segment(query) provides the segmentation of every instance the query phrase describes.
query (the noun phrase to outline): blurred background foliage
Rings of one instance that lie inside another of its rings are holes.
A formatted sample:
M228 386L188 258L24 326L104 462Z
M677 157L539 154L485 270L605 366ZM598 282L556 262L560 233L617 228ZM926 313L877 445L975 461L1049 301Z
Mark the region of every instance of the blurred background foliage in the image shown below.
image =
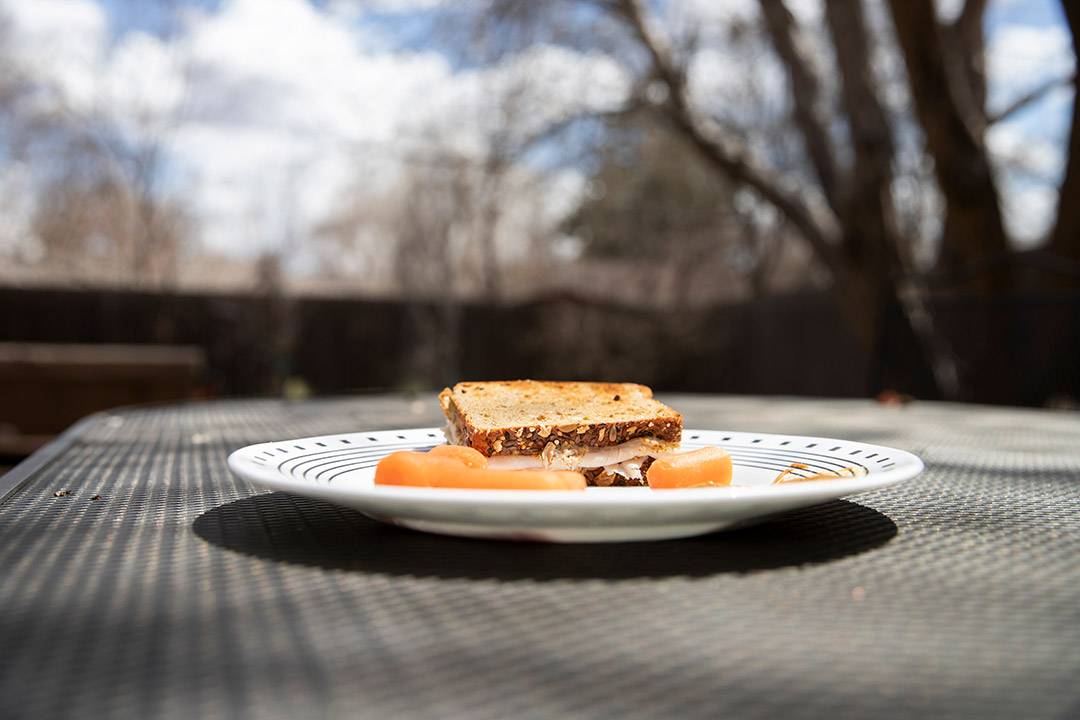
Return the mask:
M188 346L205 354L191 392L201 395L332 393L405 388L426 391L460 379L528 376L643 381L663 390L900 397L1071 406L1080 394L1080 144L1076 116L1075 2L989 0L743 0L727 3L626 0L485 0L451 4L403 0L0 0L0 344L62 344L76 363L79 345ZM11 401L0 420L18 427Z

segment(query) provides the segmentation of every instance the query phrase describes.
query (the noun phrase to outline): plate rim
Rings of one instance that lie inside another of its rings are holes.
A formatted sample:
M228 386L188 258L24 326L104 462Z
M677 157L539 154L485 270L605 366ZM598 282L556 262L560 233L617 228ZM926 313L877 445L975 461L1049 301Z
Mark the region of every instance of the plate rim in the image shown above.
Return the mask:
M367 438L385 434L426 433L438 436L435 444L445 444L440 427L416 427L346 432L254 443L234 450L228 455L227 464L231 472L245 480L266 488L333 501L347 501L352 505L369 498L373 502L435 502L449 506L483 506L491 508L515 508L525 506L548 510L563 508L579 510L590 507L651 505L672 509L690 505L698 508L707 505L785 498L792 500L809 501L837 499L890 486L916 477L926 468L923 460L912 452L889 446L830 437L777 433L687 428L683 432L684 443L690 434L725 436L730 440L738 436L752 436L761 440L807 441L833 443L877 451L883 450L897 457L891 468L851 478L829 478L777 485L740 485L662 490L643 488L591 488L587 491L438 488L347 484L336 485L297 481L274 467L261 464L252 459L254 454L283 446L345 438ZM745 447L742 443L735 442L730 447Z

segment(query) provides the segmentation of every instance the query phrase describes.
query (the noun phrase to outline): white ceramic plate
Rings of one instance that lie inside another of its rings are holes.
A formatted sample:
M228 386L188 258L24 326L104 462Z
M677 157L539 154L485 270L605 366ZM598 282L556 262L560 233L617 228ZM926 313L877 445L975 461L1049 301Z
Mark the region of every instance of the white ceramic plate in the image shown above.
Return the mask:
M919 475L924 463L912 453L880 446L825 438L722 431L684 430L682 448L687 450L721 445L733 456L733 486L652 491L648 488L594 487L581 492L559 491L441 489L374 485L374 468L382 457L397 450L426 450L445 441L440 429L426 428L336 435L265 443L245 447L229 455L228 464L233 473L260 486L350 506L375 519L416 530L462 536L561 542L614 542L665 539L699 535L795 509L890 485ZM785 469L798 476L851 470L859 475L771 485Z

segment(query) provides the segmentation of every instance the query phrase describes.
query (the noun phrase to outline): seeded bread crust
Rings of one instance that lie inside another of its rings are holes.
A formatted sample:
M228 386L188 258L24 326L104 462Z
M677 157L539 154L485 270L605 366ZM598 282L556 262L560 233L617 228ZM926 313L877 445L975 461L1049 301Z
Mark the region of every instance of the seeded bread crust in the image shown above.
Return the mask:
M551 443L556 451L563 446L603 447L618 445L638 437L654 437L674 444L681 441L682 415L653 398L651 389L642 385L626 383L551 382L527 380L514 381L464 382L443 390L439 396L441 405L456 436L457 443L473 447L486 456L541 453Z

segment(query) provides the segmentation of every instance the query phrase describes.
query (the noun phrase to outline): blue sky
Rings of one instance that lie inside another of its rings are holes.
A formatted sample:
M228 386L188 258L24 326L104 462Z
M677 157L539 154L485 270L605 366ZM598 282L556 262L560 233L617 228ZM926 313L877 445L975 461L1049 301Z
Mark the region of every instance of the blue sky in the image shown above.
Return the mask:
M442 50L437 15L426 7L431 3L389 2L345 2L341 0L310 0L313 6L324 11L335 8L353 8L352 22L365 29L368 34L383 37L387 46L397 50ZM193 8L210 13L217 11L224 0L180 0L171 8L169 3L150 0L98 0L106 11L114 39L133 29L164 35L172 26L170 17L176 7ZM1063 10L1059 0L998 0L988 4L984 25L990 39L999 31L1021 26L1036 28L1066 28ZM1045 123L1047 132L1052 136L1059 136L1067 129L1069 118L1055 105L1053 114L1041 113L1037 104L1023 112L1025 122ZM1024 88L1010 87L1005 93L1022 94ZM1032 87L1045 78L1032 77Z
M310 0L313 6L323 11L352 7L351 21L368 35L381 37L389 49L409 51L445 50L440 39L437 15L427 7L429 3L391 2L345 2L341 0ZM106 11L113 37L117 40L133 29L163 35L173 28L171 15L176 7L192 8L209 13L217 11L225 0L180 0L170 8L170 3L151 0L97 0ZM999 0L989 3L985 18L986 33L990 41L1000 31L1007 31L1018 26L1037 28L1066 28L1063 10L1059 0ZM1013 120L1024 125L1026 130L1056 140L1062 138L1068 129L1070 117L1065 99L1066 91L1022 110ZM1027 88L1011 84L1006 88L999 88L992 98L1002 104L1004 98L1018 98ZM1046 76L1031 76L1031 88L1050 78L1057 69L1050 67Z
M988 31L992 33L995 27L1004 24L1014 24L1019 23L1037 26L1064 25L1065 21L1063 9L1060 0L1014 0L1010 2L991 2L987 9L985 25Z
M402 169L386 162L395 153L408 154L432 138L452 152L482 154L497 120L489 98L507 89L517 63L542 84L533 92L537 110L518 119L534 126L562 110L616 108L629 80L610 59L549 46L495 68L475 68L450 55L428 0L253 0L178 0L182 23L172 23L170 3L139 0L0 0L0 8L15 16L28 66L36 67L76 109L111 119L136 142L150 137L161 142L175 164L174 189L192 202L202 223L204 244L220 249L246 248L288 222L314 228L359 186L381 193ZM1072 88L1061 88L993 130L988 140L1001 162L1001 178L1012 230L1028 242L1044 229L1056 201L1053 185L1060 176L1063 144L1071 113ZM1058 0L991 0L986 20L991 76L991 105L1000 107L1045 81L1074 72L1075 64ZM573 167L551 182L551 214L567 207L584 182ZM754 0L723 2L724 13L753 11ZM711 0L687 0L686 6L714 14L719 4ZM799 15L813 14L814 0L790 0ZM281 199L299 217L283 218Z

